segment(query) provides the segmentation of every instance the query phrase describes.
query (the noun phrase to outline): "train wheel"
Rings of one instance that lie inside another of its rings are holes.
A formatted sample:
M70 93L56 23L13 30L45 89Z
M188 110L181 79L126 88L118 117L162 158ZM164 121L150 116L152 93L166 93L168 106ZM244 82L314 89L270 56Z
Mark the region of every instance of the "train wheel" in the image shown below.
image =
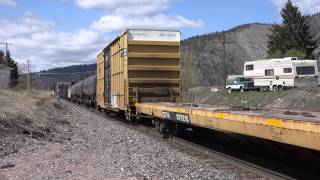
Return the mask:
M278 87L279 86L273 86L273 91L276 92L279 90Z
M106 109L104 110L105 114L109 116L110 114L110 110Z
M160 122L160 131L162 135L163 139L173 138L174 135L176 131L176 123L175 123L168 121L164 120Z
M159 132L160 134L161 132L161 123L157 120L152 120L154 121L154 125L155 127Z
M128 122L133 123L135 119L133 115L132 117L131 111L126 110L128 111L125 112L125 117Z
M102 110L100 106L97 106L96 109L97 111L101 112L101 110Z
M241 94L242 93L244 92L244 88L242 86L240 89Z
M284 87L280 85L279 84L278 89L279 91L283 91L284 89Z

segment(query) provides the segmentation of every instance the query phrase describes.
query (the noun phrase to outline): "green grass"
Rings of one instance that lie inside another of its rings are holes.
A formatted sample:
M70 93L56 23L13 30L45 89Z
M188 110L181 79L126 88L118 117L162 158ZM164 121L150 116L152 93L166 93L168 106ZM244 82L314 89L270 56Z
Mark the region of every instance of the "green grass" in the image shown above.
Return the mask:
M240 93L242 92L235 92L231 93L225 92L217 92L215 93L208 90L194 94L184 93L184 103L190 103L191 96L195 96L195 103L200 104L207 104L215 106L243 107L256 108L279 108L286 109L303 110L320 111L320 88L309 88L307 89L294 89L278 92L265 92L251 91Z

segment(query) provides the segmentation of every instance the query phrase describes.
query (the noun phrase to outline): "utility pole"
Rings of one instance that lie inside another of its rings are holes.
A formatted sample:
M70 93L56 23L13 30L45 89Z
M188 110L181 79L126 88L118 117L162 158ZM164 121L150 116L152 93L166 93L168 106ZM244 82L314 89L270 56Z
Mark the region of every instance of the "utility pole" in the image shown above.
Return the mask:
M226 86L226 82L228 74L227 66L226 51L226 45L229 44L233 44L238 42L232 41L226 41L225 35L225 31L223 31L222 34L222 41L214 42L215 43L222 43L223 45L223 65L224 81L224 87Z
M31 61L27 60L27 88L28 92L30 89L30 62Z
M13 44L14 43L10 43L4 42L6 43L0 43L1 44L6 46L6 50L5 48L6 53L6 55L9 50L9 46L12 46Z

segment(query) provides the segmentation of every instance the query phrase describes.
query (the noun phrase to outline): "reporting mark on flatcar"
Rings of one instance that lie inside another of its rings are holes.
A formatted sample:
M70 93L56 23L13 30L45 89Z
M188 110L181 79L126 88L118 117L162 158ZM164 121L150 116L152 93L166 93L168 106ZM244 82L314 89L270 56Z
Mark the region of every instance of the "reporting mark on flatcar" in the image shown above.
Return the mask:
M186 123L190 124L188 123L190 123L189 115L187 114L172 112L167 111L163 111L163 118L167 119L181 122Z

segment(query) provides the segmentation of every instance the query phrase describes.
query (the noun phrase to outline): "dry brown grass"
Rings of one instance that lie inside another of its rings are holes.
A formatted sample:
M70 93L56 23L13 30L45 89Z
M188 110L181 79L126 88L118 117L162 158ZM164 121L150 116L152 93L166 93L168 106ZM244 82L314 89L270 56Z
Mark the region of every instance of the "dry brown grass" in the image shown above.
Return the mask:
M56 98L50 96L50 93L46 91L33 91L11 90L0 90L0 133L5 135L15 133L20 134L45 133L44 131L53 123L52 116L58 110L63 110L63 107ZM59 105L60 109L57 108Z

